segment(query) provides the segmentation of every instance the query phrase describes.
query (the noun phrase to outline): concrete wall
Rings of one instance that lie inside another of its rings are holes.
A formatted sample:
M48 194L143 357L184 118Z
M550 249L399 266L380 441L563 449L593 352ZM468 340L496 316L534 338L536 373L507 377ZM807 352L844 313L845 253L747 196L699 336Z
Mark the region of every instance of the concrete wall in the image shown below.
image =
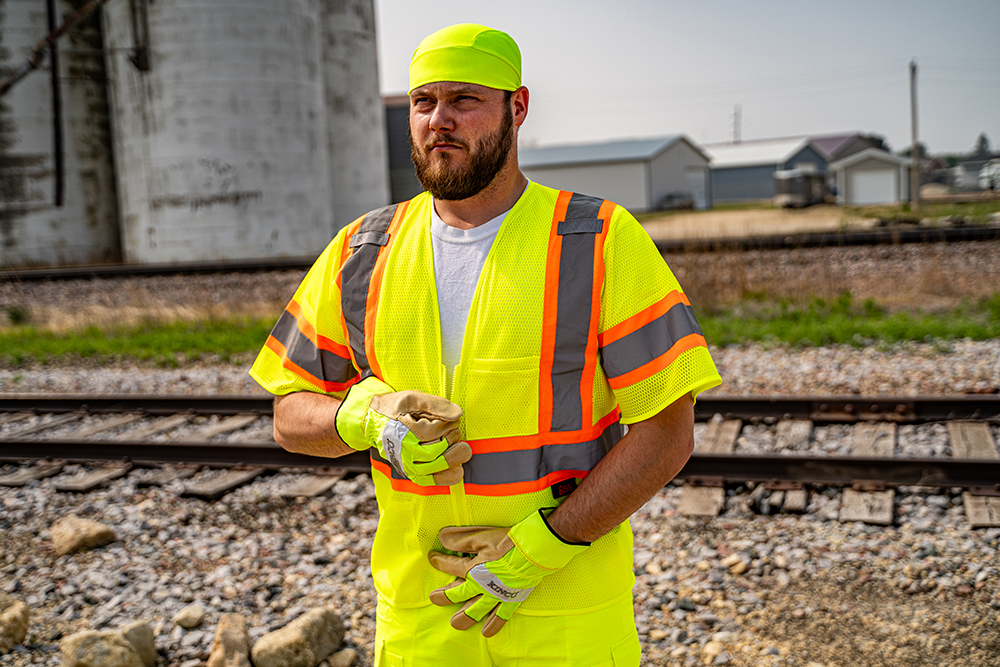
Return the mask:
M648 176L645 162L610 163L565 167L544 167L522 168L523 173L530 179L543 185L608 199L635 212L647 210L650 204L647 189Z
M0 268L34 265L72 264L116 261L120 255L118 225L105 90L105 73L101 51L101 25L96 14L78 25L59 42L59 88L62 99L63 163L64 183L62 206L56 206L56 167L53 125L53 94L47 53L41 69L30 73L0 99ZM48 32L46 4L37 0L7 0L0 3L0 66L7 72L25 63L32 46ZM68 1L57 2L56 24L77 8Z
M708 180L708 162L706 158L684 141L677 141L665 151L650 161L650 171L651 195L648 204L650 208L655 207L664 195L673 192L690 190L687 172L693 169L704 169L704 189L706 200L706 205L711 206Z
M379 89L374 8L373 0L321 0L323 35L322 61L324 77L330 171L330 191L334 225L340 228L372 209L389 204L390 192L385 135L384 109Z

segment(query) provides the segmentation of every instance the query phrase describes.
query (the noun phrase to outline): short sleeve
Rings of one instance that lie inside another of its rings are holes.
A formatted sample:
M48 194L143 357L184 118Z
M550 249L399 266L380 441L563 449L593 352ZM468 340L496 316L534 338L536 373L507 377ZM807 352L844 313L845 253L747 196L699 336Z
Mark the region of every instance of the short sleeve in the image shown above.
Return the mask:
M346 228L331 242L311 268L281 315L256 359L249 373L262 387L272 394L281 395L299 391L308 391L343 397L349 387L358 380L358 372L353 363L341 322L340 293L337 277L344 258L347 233Z
M721 384L721 378L713 361L692 307L681 287L647 233L625 209L616 207L604 249L605 273L599 340L603 369L621 410L623 423L628 424L650 418L688 392L694 400L700 392Z

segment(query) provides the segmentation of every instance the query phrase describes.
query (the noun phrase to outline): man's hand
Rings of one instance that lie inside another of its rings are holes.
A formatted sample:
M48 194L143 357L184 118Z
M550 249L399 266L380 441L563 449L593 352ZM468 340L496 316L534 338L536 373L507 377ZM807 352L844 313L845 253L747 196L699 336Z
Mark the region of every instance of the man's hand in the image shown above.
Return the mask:
M472 557L451 555L435 551L428 553L429 561L436 569L460 577L458 581L431 593L430 600L438 606L465 603L452 617L451 624L455 629L466 630L483 620L482 636L493 637L511 617L516 609L544 577L563 568L576 555L590 546L585 543L572 544L564 541L552 531L545 519L544 510L540 510L509 529L485 526L461 527L457 525L440 530L439 537L443 548L461 553L474 553Z
M342 441L355 450L363 451L373 447L401 474L419 485L453 485L463 480L463 464L471 458L472 453L468 443L462 442L458 423L462 413L461 407L444 398L417 391L396 392L388 385L372 375L351 387L336 413L335 424L337 433Z

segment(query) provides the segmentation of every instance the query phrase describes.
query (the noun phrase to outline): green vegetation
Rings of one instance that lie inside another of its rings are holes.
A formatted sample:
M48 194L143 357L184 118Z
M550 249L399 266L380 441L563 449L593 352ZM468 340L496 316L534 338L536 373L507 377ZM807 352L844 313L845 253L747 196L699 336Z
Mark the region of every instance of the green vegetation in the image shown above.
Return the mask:
M56 360L72 361L87 360L98 364L121 360L139 360L163 366L178 366L184 361L214 360L233 363L243 361L261 348L266 340L274 320L217 320L163 324L153 324L107 331L92 326L80 332L60 333L38 330L32 327L16 326L0 331L0 364L17 366L28 362L47 363Z
M752 342L814 346L833 344L849 344L859 347L871 345L886 346L906 341L943 342L965 338L982 340L1000 337L1000 291L975 303L965 302L958 308L948 313L900 312L890 313L870 299L858 304L846 291L831 303L814 297L806 306L794 306L786 301L775 303L758 296L727 312L699 314L699 321L707 340L716 346Z
M1000 200L987 201L948 203L921 202L919 214L913 214L909 204L857 207L850 207L846 206L842 209L845 216L856 218L877 218L886 222L903 221L910 221L915 222L927 218L934 220L947 217L961 217L974 224L986 224L993 213L1000 212Z

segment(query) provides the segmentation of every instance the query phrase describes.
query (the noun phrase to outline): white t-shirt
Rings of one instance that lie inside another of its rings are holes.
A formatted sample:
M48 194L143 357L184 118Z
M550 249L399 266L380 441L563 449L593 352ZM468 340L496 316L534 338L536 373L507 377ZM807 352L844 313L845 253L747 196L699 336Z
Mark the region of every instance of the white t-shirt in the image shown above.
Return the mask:
M475 228L464 230L452 227L443 222L432 206L431 225L432 245L442 333L442 359L447 369L447 391L450 396L454 371L460 360L465 328L479 278L490 250L507 212Z

